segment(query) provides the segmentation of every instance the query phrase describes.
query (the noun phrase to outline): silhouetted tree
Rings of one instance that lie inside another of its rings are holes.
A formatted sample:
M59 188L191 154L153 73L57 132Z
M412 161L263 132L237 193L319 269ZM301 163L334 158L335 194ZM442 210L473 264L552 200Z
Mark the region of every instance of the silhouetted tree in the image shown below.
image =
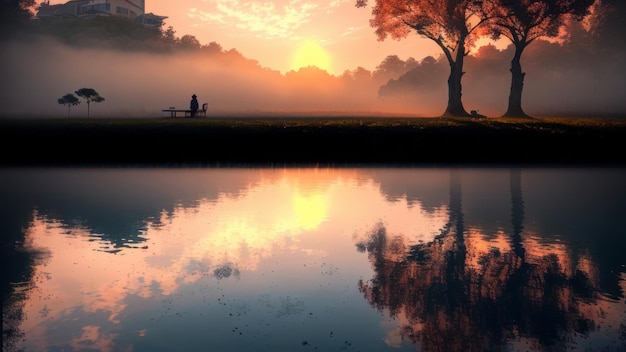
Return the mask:
M178 45L183 49L199 49L201 48L201 44L197 38L195 36L191 35L183 35L178 41Z
M80 104L80 102L78 98L72 94L70 93L69 93L58 99L59 104L68 106L68 117L70 117L70 111L71 107Z
M0 39L10 38L17 28L26 25L33 16L32 7L35 6L35 0L0 0Z
M33 15L32 8L36 5L35 0L0 0L0 28L13 26L15 24L27 22Z
M492 0L479 1L471 0L441 0L437 1L425 0L377 0L372 12L373 17L369 24L376 29L375 32L379 40L385 40L389 35L393 39L403 39L414 30L420 35L433 41L441 48L448 61L450 68L450 72L448 80L448 104L443 116L470 116L463 107L461 98L462 94L461 83L464 58L468 53L467 48L472 46L478 34L477 31L486 19L486 11ZM365 7L369 1L366 0L356 0L356 7Z
M558 36L569 19L581 20L590 14L590 9L597 0L496 0L496 6L491 8L493 17L490 21L490 28L492 36L496 39L503 36L509 39L514 46L515 50L510 69L512 77L507 111L503 116L512 117L526 117L527 115L522 108L522 93L525 74L522 70L520 61L524 49L532 42L538 38L543 37L553 38Z
M448 74L448 66L445 60L438 60L431 56L427 56L418 62L417 66L406 72L396 79L392 79L378 88L378 98L386 100L394 100L404 102L416 107L432 109L433 103L440 100L440 97L446 93L445 79ZM431 114L437 114L434 110Z
M206 45L204 45L200 48L204 51L203 52L210 54L220 54L222 51L222 46L218 43L214 41Z
M105 100L105 98L101 97L98 92L91 88L81 88L75 92L78 96L82 98L86 101L88 108L88 112L87 117L89 117L90 113L90 103L93 102L99 103Z
M372 75L374 80L382 84L386 83L391 79L396 79L407 72L418 66L420 64L413 58L409 58L406 62L402 60L396 55L389 55L378 65Z
M350 75L353 80L356 81L362 82L369 81L372 77L372 73L368 70L360 66L353 70L352 70Z
M177 41L176 35L175 37L176 32L172 26L169 26L162 34L163 40L167 43L172 45L176 43Z

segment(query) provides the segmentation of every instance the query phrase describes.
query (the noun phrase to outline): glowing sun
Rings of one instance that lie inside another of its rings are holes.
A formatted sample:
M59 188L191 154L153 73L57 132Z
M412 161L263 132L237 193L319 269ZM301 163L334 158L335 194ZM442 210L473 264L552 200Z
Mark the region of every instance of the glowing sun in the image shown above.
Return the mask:
M292 69L297 70L303 67L314 66L324 70L329 71L331 64L330 54L317 42L313 40L307 40L299 45L292 59Z

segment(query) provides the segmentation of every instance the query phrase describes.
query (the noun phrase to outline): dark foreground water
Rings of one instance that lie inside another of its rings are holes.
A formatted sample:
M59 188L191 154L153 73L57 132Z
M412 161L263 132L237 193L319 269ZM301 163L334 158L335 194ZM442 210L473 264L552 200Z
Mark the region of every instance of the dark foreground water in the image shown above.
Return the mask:
M573 351L621 351L626 347L626 169L597 168L398 168L139 168L29 168L25 169L0 169L0 232L2 243L3 350L48 351Z

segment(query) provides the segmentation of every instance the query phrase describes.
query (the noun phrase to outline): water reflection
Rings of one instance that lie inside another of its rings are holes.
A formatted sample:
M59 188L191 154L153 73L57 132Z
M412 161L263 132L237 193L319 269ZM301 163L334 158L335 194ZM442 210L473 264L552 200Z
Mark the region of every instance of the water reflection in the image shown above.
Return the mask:
M3 283L3 350L203 350L238 351L242 350L413 351L583 350L589 348L618 350L626 344L624 300L626 186L624 170L416 169L317 168L253 169L1 169L3 254L8 276Z
M358 247L367 253L376 273L374 279L360 282L359 288L369 302L379 310L388 310L393 317L404 322L395 334L402 339L411 341L428 351L500 351L512 344L533 350L577 348L577 336L588 336L604 324L615 324L623 330L623 307L616 311L600 296L598 271L587 253L571 253L566 245L560 243L540 244L532 234L523 234L523 204L520 169L511 171L511 234L500 233L494 238L487 238L480 230L466 224L463 214L461 175L457 169L451 174L449 222L432 242L415 245L406 245L403 236L390 236L383 225L376 227Z

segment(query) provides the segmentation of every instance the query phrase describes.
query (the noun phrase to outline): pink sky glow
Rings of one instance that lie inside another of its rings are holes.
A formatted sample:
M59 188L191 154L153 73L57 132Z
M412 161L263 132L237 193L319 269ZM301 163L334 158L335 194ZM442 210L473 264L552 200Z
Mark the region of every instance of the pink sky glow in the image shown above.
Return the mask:
M147 0L145 12L167 17L163 29L172 26L176 32L176 36L193 35L204 45L215 41L226 50L235 49L250 59L257 60L261 66L284 73L293 69L298 69L293 62L299 48L306 42L315 42L328 54L330 61L328 67L322 67L332 74L340 75L346 70L353 70L360 66L372 71L388 55L398 55L403 61L411 57L419 60L428 55L438 56L441 50L431 41L415 35L400 41L388 39L381 42L377 40L374 29L369 26L371 15L371 8L356 8L354 0L283 0L267 2L229 0L181 0L177 1ZM49 4L61 4L64 0L52 0Z

